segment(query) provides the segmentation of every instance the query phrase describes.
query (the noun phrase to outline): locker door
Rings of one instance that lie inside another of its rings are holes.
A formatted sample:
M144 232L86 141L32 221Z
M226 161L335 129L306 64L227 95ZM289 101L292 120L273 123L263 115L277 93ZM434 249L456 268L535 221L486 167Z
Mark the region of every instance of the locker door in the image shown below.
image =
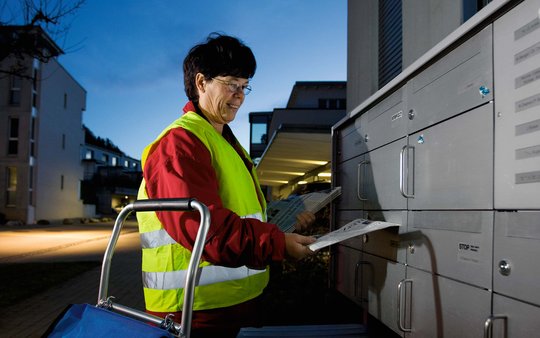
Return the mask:
M540 330L540 307L532 305L496 294L493 294L493 315L498 317L493 318L489 326L492 332L492 337L497 338L510 338L537 337ZM506 334L504 334L504 324L506 324Z
M410 329L410 336L417 338L449 337L472 338L482 337L485 319L491 314L491 293L487 290L478 288L449 279L431 274L411 267L407 267L407 280L411 285L411 327L405 329ZM408 304L402 304L406 309Z
M412 135L408 138L411 149L406 153L413 158L413 168L408 170L413 179L413 198L408 199L408 210L444 209L493 209L493 104L487 104L478 108Z
M401 139L365 154L365 175L363 179L363 185L364 189L362 194L365 198L364 208L367 210L407 210L407 200L400 192L400 165L399 158L401 149L406 145L407 139L402 137Z
M360 266L362 263L362 255L361 251L342 245L337 245L334 258L335 270L335 283L336 289L349 299L362 306L361 290L361 286Z
M367 165L364 155L361 155L339 164L335 167L337 171L334 175L336 182L336 186L341 186L341 195L336 200L336 206L338 210L342 210L346 209L353 210L358 210L363 209L364 203L367 199L363 191L363 187L365 175L365 168Z
M398 334L403 335L397 325L397 312L394 310L397 308L396 285L405 278L405 265L400 263L393 262L376 256L364 253L362 259L361 271L362 279L362 298L367 300L367 304L368 312Z
M444 276L491 290L493 221L493 211L485 211L466 210L462 211L409 211L408 228L409 232L402 237L409 247L407 261L409 265L435 274Z
M517 212L496 212L495 219L493 288L495 292L540 306L540 283L539 279L540 273L540 211L521 211Z
M493 63L492 50L492 26L490 25L440 59L409 81L406 86L407 96L406 95L407 109L406 115L409 120L408 131L412 133L484 104L493 99L493 80L492 67Z

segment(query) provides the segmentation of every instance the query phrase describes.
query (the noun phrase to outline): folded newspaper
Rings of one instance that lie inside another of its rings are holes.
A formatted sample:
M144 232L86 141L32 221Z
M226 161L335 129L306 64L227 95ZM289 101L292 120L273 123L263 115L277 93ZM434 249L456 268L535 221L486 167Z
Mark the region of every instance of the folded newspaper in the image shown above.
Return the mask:
M313 251L326 247L344 240L364 234L373 231L382 229L393 226L400 226L400 224L381 221L374 221L363 219L357 219L334 231L324 235L318 238L317 241L309 245L309 249Z
M303 211L308 211L314 213L320 210L341 194L341 187L336 187L336 188L299 195L292 196L284 200L280 200L269 203L267 207L268 222L276 224L284 232L291 232L295 230L296 216L299 213Z

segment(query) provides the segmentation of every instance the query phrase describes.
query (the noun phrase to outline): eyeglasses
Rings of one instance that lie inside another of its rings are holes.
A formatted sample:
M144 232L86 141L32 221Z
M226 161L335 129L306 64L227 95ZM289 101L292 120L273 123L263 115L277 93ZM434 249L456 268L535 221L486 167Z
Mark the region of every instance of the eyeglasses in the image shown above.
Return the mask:
M235 93L239 91L240 88L244 95L248 95L251 91L252 89L250 85L241 85L236 83L230 82L215 78L211 79L214 80L226 85L231 92Z

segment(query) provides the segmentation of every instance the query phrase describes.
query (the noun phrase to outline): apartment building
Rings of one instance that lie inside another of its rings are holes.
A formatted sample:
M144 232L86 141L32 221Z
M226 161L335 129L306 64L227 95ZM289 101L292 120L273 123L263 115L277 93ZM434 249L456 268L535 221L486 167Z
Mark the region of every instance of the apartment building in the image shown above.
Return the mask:
M82 115L86 105L86 91L62 66L56 58L63 52L38 26L31 29L37 48L41 48L51 56L47 62L42 62L36 59L8 57L2 60L2 69L7 69L17 63L26 70L18 75L4 74L0 76L0 143L0 171L2 178L0 182L0 211L5 219L31 223L41 219L54 220L83 216L83 203L80 197L80 184L83 178L83 169L79 160L80 146L84 141L84 135L82 127ZM12 27L15 33L22 28ZM9 27L2 27L4 35Z
M276 108L271 112L250 112L250 154L257 166L257 172L261 185L266 187L268 199L285 198L300 185L317 182L330 182L331 137L331 126L345 116L346 98L346 81L299 81L294 84L289 99L285 108Z

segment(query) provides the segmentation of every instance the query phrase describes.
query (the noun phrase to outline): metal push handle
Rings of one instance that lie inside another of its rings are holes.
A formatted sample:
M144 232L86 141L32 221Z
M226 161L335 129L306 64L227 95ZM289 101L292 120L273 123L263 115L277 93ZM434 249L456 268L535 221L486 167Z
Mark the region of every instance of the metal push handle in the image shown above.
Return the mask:
M359 163L357 167L357 198L361 201L366 201L369 199L361 197L361 182L362 184L361 175L361 170L362 166L370 163L370 161L368 160L364 160Z
M408 194L405 190L405 181L408 177L408 170L405 169L405 153L407 149L414 149L414 147L409 145L404 145L406 146L403 146L400 152L400 166L399 185L400 193L406 198L414 198L414 191L413 194Z
M203 204L192 198L184 198L180 199L161 199L139 200L127 205L122 209L117 218L107 247L104 256L102 267L98 298L98 306L104 306L143 320L149 321L153 323L171 328L180 333L180 337L189 337L192 318L192 312L194 297L194 290L199 269L199 264L203 251L206 238L210 225L210 214L208 208ZM133 211L176 211L192 211L197 210L201 216L199 228L194 244L190 261L187 271L187 277L184 291L184 300L181 325L174 324L169 317L165 319L119 305L114 303L107 297L109 280L111 261L116 245L122 229L123 223Z
M411 283L411 286L413 281L410 279L404 279L399 282L397 289L397 321L398 327L401 331L406 332L411 332L413 328L406 328L403 323L401 313L401 308L402 290L402 286L407 283Z
M493 335L492 329L493 325L493 321L498 319L502 319L504 324L503 325L503 337L507 337L507 316L501 315L494 315L487 318L484 324L484 338L491 338Z

